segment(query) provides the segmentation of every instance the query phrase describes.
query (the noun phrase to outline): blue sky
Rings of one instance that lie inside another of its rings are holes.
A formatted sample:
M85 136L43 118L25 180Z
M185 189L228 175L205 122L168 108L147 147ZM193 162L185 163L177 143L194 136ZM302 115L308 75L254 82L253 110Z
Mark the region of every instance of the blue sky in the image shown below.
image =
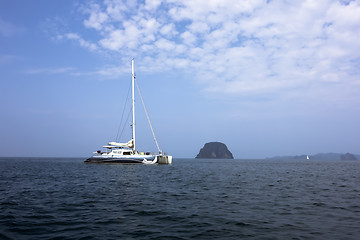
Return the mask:
M15 1L5 0L0 2L0 109L1 113L0 136L0 156L39 156L86 157L116 137L131 77L131 59L135 58L136 75L161 149L177 157L194 157L205 143L211 141L223 141L236 158L260 158L278 155L315 154L321 152L346 152L359 153L360 119L360 1L329 0L309 1L262 0L242 1L235 0L217 1L211 0L183 1L179 0L119 1L112 0L98 1ZM156 150L138 98L137 103L137 145L140 150ZM122 141L129 140L125 132Z

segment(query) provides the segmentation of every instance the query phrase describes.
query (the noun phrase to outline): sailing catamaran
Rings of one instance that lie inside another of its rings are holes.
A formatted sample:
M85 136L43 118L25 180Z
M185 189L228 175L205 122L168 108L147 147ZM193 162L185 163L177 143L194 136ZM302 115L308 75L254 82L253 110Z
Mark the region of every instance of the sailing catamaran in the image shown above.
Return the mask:
M93 156L85 160L85 163L129 163L152 164L172 164L172 156L165 154L160 150L153 131L149 120L150 127L154 137L155 142L158 148L159 152L158 154L153 154L141 152L135 149L135 99L134 88L135 82L134 63L134 59L132 59L132 126L132 139L126 143L110 142L106 145L102 147L106 149L105 153L101 151L94 152Z

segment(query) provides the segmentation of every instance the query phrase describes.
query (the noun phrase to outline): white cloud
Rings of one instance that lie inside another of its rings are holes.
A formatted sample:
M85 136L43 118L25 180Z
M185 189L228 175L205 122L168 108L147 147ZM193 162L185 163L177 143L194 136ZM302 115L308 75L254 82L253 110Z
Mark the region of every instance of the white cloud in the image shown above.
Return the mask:
M203 34L208 33L210 29L209 25L205 22L193 22L189 25L188 29L193 33Z
M77 33L68 33L64 35L58 35L57 38L60 39L66 38L68 39L77 41L80 45L81 46L90 50L93 51L97 50L98 48L96 44L92 43L89 42L80 37Z
M92 3L88 9L85 11L88 12L90 14L89 18L84 20L84 25L89 28L93 28L97 30L101 30L103 26L109 18L107 13L106 12L102 12L99 5L94 3Z
M196 43L197 39L195 35L188 31L185 31L187 32L183 32L181 35L181 39L182 37L183 41L186 45L190 45L191 46Z
M68 39L77 40L82 46L91 50L98 48L104 51L113 51L120 54L122 58L133 56L144 62L143 70L163 72L164 68L152 67L151 63L164 62L167 70L176 69L184 69L194 72L199 82L207 91L232 93L277 91L285 89L314 86L314 82L324 82L357 84L360 78L358 67L360 63L360 22L360 0L346 2L333 0L305 1L228 0L224 1L210 0L200 0L134 1L130 4L124 1L107 0L100 4L89 4L86 8L84 26L98 31L99 40L96 44L77 35L67 35Z
M124 13L127 11L128 11L128 6L120 0L114 1L116 0L107 0L104 2L106 7L106 12L110 18L114 21L121 21L125 19Z
M107 49L115 51L119 51L126 43L126 39L125 35L122 30L114 30L105 38L101 40L100 40L99 44L103 47Z
M178 34L177 30L176 32L175 24L173 23L169 23L171 24L167 24L161 27L160 32L161 34L166 36L170 38Z
M147 10L151 10L149 11L157 9L160 5L161 4L161 0L145 0L145 9Z
M174 43L166 39L162 38L158 40L155 43L156 47L162 50L169 51L173 50L176 46Z

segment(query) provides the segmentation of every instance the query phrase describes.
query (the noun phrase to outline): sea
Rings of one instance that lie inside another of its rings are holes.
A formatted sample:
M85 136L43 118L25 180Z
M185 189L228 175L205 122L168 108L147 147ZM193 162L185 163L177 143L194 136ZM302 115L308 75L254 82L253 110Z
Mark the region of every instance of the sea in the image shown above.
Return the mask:
M128 165L106 164L85 164L81 158L0 158L0 239L168 239L356 239L360 239L360 161L272 160L249 160L185 159L175 158L172 165Z

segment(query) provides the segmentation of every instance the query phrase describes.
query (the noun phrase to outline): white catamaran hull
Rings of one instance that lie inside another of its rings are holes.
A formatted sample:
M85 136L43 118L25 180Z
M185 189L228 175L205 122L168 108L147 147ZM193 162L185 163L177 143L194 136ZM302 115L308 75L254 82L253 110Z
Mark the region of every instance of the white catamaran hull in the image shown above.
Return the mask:
M85 163L116 163L143 164L171 164L172 162L172 156L166 155L149 155L145 156L143 155L123 156L104 156L98 155L100 156L94 156L89 158L85 160Z
M112 156L114 155L105 156L99 155L101 156L93 156L85 160L86 163L132 163L149 164L153 164L157 163L157 156L151 155L147 156L141 155L137 155L123 156L125 155L119 156Z

